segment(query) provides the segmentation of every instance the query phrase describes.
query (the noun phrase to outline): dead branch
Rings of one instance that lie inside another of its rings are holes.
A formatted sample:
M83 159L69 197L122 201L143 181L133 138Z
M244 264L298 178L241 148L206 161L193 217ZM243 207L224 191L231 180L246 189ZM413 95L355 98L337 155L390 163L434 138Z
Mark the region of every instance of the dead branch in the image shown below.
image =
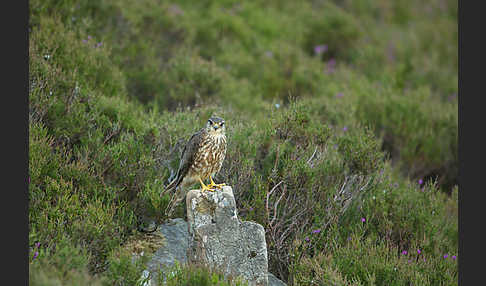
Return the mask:
M313 153L309 159L307 160L306 164L307 164L311 167L313 167L313 163L312 165L311 163L314 157L317 153L317 149L319 148L315 147L315 149Z

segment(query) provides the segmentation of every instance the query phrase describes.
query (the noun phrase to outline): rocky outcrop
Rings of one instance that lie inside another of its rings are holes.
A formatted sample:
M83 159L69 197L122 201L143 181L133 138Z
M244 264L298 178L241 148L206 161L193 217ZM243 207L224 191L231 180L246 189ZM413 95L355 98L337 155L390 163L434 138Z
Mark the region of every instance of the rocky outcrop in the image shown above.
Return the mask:
M186 197L186 201L188 222L178 218L157 227L156 233L164 237L163 246L156 250L141 278L147 280L143 286L156 285L156 276L159 270L173 266L176 260L182 264L193 262L203 264L233 277L239 276L248 281L250 285L286 286L284 283L268 272L268 262L264 228L259 224L252 222L243 222L239 220L232 188L225 185L221 190L214 192L202 192L198 190L189 191Z
M173 266L176 260L177 261L182 264L187 263L187 252L189 244L189 239L187 223L182 218L178 218L172 220L168 223L159 226L156 231L164 237L163 246L156 250L151 259L147 264L148 272L155 273L161 268L168 268Z
M226 275L239 276L247 280L251 286L269 285L267 276L268 262L264 228L257 223L240 221L237 214L236 204L231 187L225 185L221 190L213 192L194 190L187 193L186 201L190 240L188 256L190 261L203 264L221 271Z

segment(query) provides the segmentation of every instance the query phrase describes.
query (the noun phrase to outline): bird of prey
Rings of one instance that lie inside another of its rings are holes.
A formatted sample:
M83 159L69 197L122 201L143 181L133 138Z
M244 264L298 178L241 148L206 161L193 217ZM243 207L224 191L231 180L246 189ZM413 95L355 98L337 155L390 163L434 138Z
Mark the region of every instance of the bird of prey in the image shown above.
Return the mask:
M179 167L176 176L165 188L165 192L175 190L175 193L166 210L166 214L170 216L176 205L185 198L185 188L195 183L200 182L203 191L215 191L212 187L220 188L226 184L216 184L212 177L219 172L225 157L227 145L225 131L225 123L224 119L217 117L211 117L207 122L206 126L193 134L184 147L180 160ZM204 182L208 177L211 183L205 186Z

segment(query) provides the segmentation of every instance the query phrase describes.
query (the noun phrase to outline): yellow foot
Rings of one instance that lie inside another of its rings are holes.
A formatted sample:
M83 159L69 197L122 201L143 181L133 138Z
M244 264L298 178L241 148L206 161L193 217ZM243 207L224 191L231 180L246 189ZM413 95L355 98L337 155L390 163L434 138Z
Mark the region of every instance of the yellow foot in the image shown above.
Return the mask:
M200 178L199 179L202 189L202 191L208 191L213 192L217 190L211 189L211 186L206 186Z
M209 179L210 177L210 184L207 186L210 188L215 187L219 189L221 189L224 185L225 187L225 183L217 184L213 181L212 177L210 175Z

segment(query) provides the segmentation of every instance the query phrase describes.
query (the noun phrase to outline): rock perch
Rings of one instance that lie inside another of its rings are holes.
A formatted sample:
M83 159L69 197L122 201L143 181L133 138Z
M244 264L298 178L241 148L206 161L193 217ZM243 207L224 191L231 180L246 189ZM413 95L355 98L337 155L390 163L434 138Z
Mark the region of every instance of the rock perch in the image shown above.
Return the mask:
M159 270L163 269L164 281L168 272L177 260L181 264L196 262L196 264L204 264L233 278L239 276L248 281L249 285L282 286L287 285L268 272L268 262L264 228L257 223L240 221L238 217L234 195L231 187L226 186L215 192L202 192L198 190L189 191L186 197L188 222L181 218L177 218L158 226L154 235L163 237L163 245L155 251L140 279L143 286L155 286Z
M239 220L233 192L231 186L225 186L220 190L211 192L196 190L189 191L186 198L189 238L188 261L202 263L212 268L221 271L226 275L239 276L247 280L251 286L268 285L268 262L264 228L259 224L252 222L243 222Z

